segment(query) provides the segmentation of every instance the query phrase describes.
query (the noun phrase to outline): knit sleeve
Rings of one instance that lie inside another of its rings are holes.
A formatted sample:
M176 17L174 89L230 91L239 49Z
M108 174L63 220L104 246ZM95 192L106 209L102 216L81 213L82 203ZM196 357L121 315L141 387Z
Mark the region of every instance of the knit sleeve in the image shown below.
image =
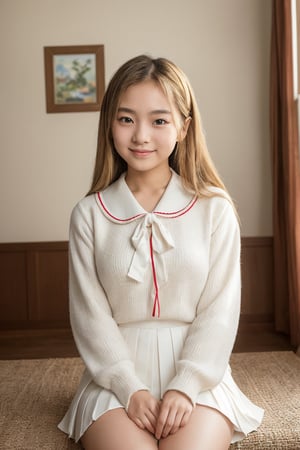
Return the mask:
M148 388L139 379L135 373L134 365L130 357L129 350L112 315L110 306L97 274L94 255L94 241L91 221L81 209L79 203L74 209L71 217L69 243L69 285L70 307L70 320L75 341L80 354L95 383L115 393L122 404L127 407L130 397L135 391Z
M166 390L177 390L186 394L194 404L199 393L214 387L221 381L227 367L235 339L238 325L240 310L240 293L241 289L240 274L240 234L238 222L236 216L230 203L226 200L225 205L217 221L217 225L211 234L209 268L209 273L205 286L198 304L196 317L191 325L181 354L176 367L177 371L175 376L168 385Z

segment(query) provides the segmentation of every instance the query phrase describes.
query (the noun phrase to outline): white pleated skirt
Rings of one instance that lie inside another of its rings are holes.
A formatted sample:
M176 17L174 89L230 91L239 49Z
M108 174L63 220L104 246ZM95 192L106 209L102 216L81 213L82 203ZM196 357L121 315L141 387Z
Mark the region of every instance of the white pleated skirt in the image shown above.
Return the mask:
M137 374L142 381L148 386L152 394L157 398L161 398L169 382L174 376L176 372L175 364L179 357L190 325L179 322L160 321L148 321L119 326L124 338L132 352L132 357L134 361ZM232 443L242 439L249 433L256 430L262 421L264 411L249 400L240 390L231 376L231 370L228 366L222 381L212 389L199 393L196 403L217 409L234 424L234 431ZM113 393L94 383L88 371L85 370L74 398L65 416L57 427L77 442L82 436L88 427L103 414L108 411L117 408L124 407Z

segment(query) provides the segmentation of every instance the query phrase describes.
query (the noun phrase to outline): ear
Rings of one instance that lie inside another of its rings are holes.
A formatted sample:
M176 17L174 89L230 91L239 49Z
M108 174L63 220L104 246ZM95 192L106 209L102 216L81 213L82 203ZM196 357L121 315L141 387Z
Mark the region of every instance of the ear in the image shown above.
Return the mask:
M186 136L187 132L191 122L192 118L189 116L190 117L186 118L181 129L179 133L178 140L180 142L184 140Z

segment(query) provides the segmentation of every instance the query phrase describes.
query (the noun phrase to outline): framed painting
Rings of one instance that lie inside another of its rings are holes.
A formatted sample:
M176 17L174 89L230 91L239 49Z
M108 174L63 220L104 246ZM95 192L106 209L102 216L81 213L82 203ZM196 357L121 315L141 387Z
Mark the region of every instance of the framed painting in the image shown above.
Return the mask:
M104 45L83 45L81 46L66 46L44 47L45 82L46 88L46 107L47 113L72 112L99 111L104 91Z

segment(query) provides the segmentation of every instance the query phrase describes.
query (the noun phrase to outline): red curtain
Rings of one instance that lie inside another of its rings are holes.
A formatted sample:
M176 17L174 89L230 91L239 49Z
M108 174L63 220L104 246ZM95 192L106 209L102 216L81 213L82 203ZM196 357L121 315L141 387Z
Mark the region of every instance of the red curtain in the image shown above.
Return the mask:
M273 209L275 296L275 319L276 329L290 334L291 342L294 346L300 346L300 174L297 103L294 98L293 77L291 0L273 0L272 7L271 69L270 92L271 144L273 171Z

